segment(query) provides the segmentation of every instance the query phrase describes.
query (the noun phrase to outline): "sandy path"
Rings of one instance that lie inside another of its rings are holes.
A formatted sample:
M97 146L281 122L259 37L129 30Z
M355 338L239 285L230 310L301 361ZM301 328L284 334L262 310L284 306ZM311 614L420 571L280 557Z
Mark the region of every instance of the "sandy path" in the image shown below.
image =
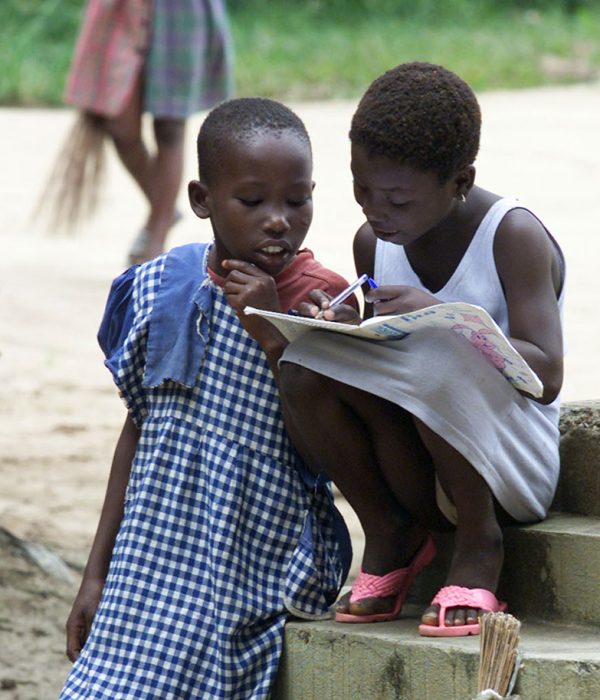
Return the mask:
M0 525L19 537L49 545L76 568L82 566L96 525L112 449L124 414L94 340L110 279L120 272L128 243L143 218L143 201L112 158L99 214L76 238L47 238L29 218L34 200L73 115L66 111L27 111L0 109L1 183L0 270ZM599 345L595 305L600 295L598 268L600 241L597 230L600 219L600 86L485 94L481 99L484 116L482 152L478 165L478 182L490 190L517 195L537 211L564 247L569 267L566 327L568 348L564 399L600 399ZM55 698L69 666L63 656L62 626L77 582L63 583L37 572L0 536L0 696L7 700L43 700ZM349 103L296 104L312 135L315 154L315 221L308 241L324 263L352 276L350 241L362 217L352 198L346 136L353 105ZM184 220L173 232L171 245L210 238L209 227L188 214L183 193ZM189 123L187 179L194 177L193 140L201 117Z

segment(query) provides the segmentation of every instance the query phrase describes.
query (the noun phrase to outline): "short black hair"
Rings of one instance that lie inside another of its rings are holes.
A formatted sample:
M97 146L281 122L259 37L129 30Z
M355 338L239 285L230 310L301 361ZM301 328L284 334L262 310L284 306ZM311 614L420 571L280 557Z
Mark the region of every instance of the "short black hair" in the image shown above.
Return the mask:
M208 184L214 175L221 152L233 143L246 143L262 133L275 133L292 132L310 147L310 139L304 123L292 110L279 102L267 98L251 97L230 99L214 108L207 116L202 124L197 139L197 153L200 180Z
M441 66L422 62L413 62L400 65L384 73L372 83L360 101L352 120L350 135L351 142L364 148L369 156L384 156L423 171L436 173L443 184L462 167L474 163L479 147L481 119L479 104L471 88L457 75Z

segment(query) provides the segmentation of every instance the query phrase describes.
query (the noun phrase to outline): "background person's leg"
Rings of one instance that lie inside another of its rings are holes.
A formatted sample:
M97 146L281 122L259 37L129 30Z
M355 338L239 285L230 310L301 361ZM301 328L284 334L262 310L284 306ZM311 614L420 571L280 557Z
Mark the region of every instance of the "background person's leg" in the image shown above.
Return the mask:
M176 202L182 180L184 161L184 147L185 121L177 119L158 119L154 119L154 131L157 148L157 152L151 163L150 176L151 211L146 226L150 234L150 239L147 253L148 259L163 253L168 232L176 218Z
M104 120L104 128L111 137L120 160L137 184L149 203L150 209L145 225L133 245L130 262L142 262L162 254L167 234L176 219L175 206L183 175L185 120L161 118L154 120L154 131L156 142L156 154L150 153L143 139L142 126L142 80L141 75L136 82L131 98L123 113L117 117Z
M142 80L140 76L136 81L131 97L124 111L116 117L104 119L104 128L112 139L120 160L142 191L150 204L151 198L151 157L142 137Z

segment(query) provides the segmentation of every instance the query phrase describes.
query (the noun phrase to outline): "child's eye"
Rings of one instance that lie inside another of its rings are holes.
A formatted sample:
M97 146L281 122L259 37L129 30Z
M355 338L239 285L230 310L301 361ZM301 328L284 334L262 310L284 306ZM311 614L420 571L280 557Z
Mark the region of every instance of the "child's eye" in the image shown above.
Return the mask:
M256 199L237 197L238 201L243 205L249 207L254 207L258 206L261 202L261 200L260 199Z
M288 200L288 204L293 207L299 207L303 206L313 199L309 196L301 199L298 199Z

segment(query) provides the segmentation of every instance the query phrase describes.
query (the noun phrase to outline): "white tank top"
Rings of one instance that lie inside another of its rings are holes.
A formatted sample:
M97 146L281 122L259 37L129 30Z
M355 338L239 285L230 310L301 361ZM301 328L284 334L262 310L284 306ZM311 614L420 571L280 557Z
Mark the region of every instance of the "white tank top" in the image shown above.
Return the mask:
M508 308L494 259L493 245L496 232L501 221L509 211L519 208L531 211L512 198L504 198L494 202L482 220L465 253L448 281L434 296L444 302L460 301L474 304L485 308L505 334L509 336ZM374 266L374 278L379 285L404 284L431 293L423 284L409 262L403 246L377 239ZM547 231L560 256L562 285L558 301L560 312L562 316L565 281L565 265L563 255L558 245ZM545 413L554 413L559 406L558 399L548 406L535 405Z
M513 209L519 208L529 210L515 199L503 198L494 203L483 218L464 255L450 278L442 288L433 294L443 302L461 301L478 305L486 309L506 335L509 331L508 316L508 308L495 263L493 248L495 235L499 225L506 214ZM411 266L403 246L377 239L374 266L374 278L379 285L406 284L432 294L432 291L425 287ZM559 305L562 313L562 302L564 294L564 260L560 249L552 237L548 234L558 251L561 259L562 287L559 299Z

